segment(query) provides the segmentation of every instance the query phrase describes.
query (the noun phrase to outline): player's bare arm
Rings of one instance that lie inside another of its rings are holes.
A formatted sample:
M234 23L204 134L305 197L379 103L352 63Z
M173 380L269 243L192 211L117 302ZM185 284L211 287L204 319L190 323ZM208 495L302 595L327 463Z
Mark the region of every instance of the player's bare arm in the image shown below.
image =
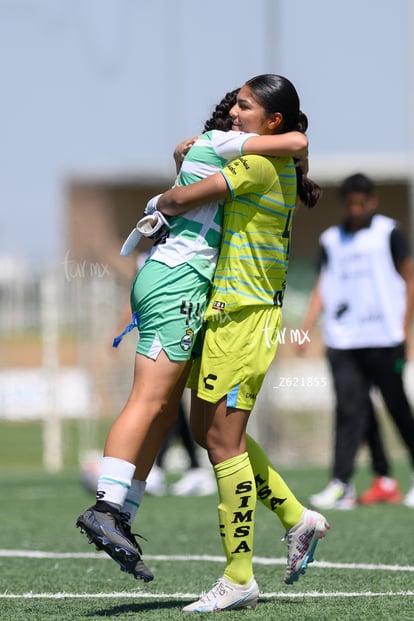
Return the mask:
M207 203L227 198L231 195L224 177L221 173L216 173L208 177L190 185L186 186L178 186L163 193L159 198L157 204L157 209L166 215L171 216L177 215L188 211L193 208L201 206Z
M301 158L307 157L308 153L308 140L305 134L297 131L293 131L281 134L263 135L253 136L247 139L243 147L244 154L256 154L272 156L279 156Z

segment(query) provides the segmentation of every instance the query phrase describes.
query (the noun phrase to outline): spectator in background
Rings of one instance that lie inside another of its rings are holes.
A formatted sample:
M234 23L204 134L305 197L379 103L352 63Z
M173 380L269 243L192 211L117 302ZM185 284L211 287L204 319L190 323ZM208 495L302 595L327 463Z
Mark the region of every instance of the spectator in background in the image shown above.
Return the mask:
M364 174L354 174L343 181L339 188L339 198L345 215L340 225L330 227L320 236L320 274L312 295L302 328L309 331L323 310L323 337L332 374L336 400L335 439L331 480L323 491L310 497L311 504L320 509L349 509L354 507L357 499L354 486L351 481L358 448L366 438L372 453L375 478L372 485L358 500L363 504L403 501L406 506L414 508L414 473L409 491L403 500L396 480L389 477L389 466L383 448L370 396L371 387L377 387L406 447L414 470L414 420L403 385L403 375L414 302L414 278L413 265L404 235L395 220L375 213L378 202L374 183Z
M190 495L199 496L211 495L216 493L216 483L211 469L203 467L200 461L198 448L194 440L188 424L185 410L181 401L176 422L171 430L164 440L158 453L155 463L152 468L147 479L146 492L153 495L160 496L170 493L177 496L186 496ZM187 470L180 479L168 488L165 472L165 459L170 448L176 438L182 445L185 452L185 456L188 460Z

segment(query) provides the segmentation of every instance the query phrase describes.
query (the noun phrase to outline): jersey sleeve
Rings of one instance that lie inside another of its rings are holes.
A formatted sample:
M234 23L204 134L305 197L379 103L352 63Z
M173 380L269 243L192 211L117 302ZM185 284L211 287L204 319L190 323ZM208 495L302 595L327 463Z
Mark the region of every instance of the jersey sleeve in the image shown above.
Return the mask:
M243 154L243 147L245 143L250 137L259 135L257 134L232 131L225 132L217 130L213 130L211 133L212 144L217 154L228 162Z
M239 195L253 193L265 194L273 186L276 176L276 172L274 167L270 160L266 157L258 155L247 155L236 159L231 162L221 171L229 188L232 198Z

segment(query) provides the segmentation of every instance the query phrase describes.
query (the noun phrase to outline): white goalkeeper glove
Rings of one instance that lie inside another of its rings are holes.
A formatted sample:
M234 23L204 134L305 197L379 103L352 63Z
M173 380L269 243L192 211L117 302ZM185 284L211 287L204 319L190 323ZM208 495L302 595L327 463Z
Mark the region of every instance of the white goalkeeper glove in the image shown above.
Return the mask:
M148 202L144 210L144 216L150 215L154 213L155 212L157 208L157 204L159 199L162 194L160 194L151 198Z
M151 215L147 215L140 219L124 243L120 253L123 256L127 256L132 252L139 242L142 236L153 239L156 243L161 238L165 231L171 229L168 221L162 213L156 210Z
M142 236L142 234L138 231L136 227L131 231L128 237L125 241L121 249L120 254L122 256L129 256L134 249L135 249L139 242Z
M156 239L160 236L159 233L162 229L169 229L170 227L168 222L164 215L159 211L155 210L152 214L144 216L137 224L136 227L137 231L142 235L149 238Z

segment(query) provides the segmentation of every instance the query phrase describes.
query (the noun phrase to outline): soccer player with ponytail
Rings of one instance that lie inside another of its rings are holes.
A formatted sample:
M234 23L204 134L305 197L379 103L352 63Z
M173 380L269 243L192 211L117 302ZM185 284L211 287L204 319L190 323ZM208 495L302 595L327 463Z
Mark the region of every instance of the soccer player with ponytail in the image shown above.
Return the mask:
M254 523L256 496L279 517L287 531L288 557L285 581L288 585L297 580L311 561L318 541L330 526L321 514L304 508L272 466L262 449L246 433L247 424L265 375L276 353L277 341L275 337L281 326L283 301L286 283L293 216L297 200L312 208L319 198L320 189L296 167L292 158L245 154L227 165L219 172L191 185L168 190L155 201L157 209L169 216L185 213L211 201L224 200L223 238L206 314L206 326L200 370L192 373L198 377L197 398L192 407L191 421L195 439L206 448L216 476L219 496L219 525L226 558L224 574L201 599L183 609L188 613L254 607L260 595L252 567ZM306 132L307 118L301 111L296 90L290 81L281 76L266 74L249 80L239 91L236 104L230 111L233 130L276 136L292 131Z

